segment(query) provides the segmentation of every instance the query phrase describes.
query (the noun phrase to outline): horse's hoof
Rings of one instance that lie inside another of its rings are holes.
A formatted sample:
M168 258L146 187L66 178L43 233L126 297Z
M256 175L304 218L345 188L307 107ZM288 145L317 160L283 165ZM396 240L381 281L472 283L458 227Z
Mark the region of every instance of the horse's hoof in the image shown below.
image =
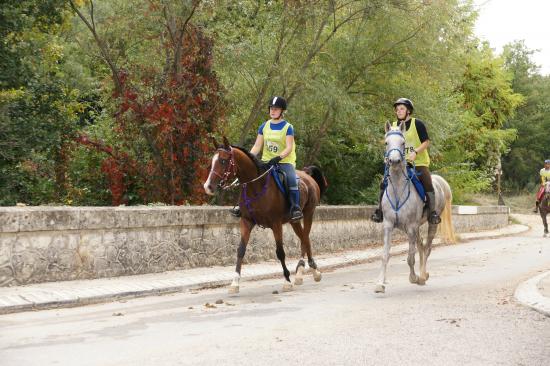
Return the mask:
M317 269L316 268L313 272L313 277L315 282L320 282L322 278L322 276L321 272Z
M385 286L380 284L378 284L375 288L375 293L385 293Z
M547 237L547 233L545 233L544 232L543 237Z
M426 276L425 280L426 282L429 278L429 274L430 273L426 272Z
M409 279L410 283L414 284L418 283L418 276L414 275L411 274L409 277Z
M425 279L421 277L419 277L417 283L417 284L421 286L425 285L426 279Z
M303 266L299 265L296 271L294 282L295 285L301 285L303 284L303 280L304 268Z
M285 285L284 283L282 291L285 292L290 292L294 290L293 284L289 282L285 282Z
M239 286L229 286L228 291L229 294L235 294L239 293Z

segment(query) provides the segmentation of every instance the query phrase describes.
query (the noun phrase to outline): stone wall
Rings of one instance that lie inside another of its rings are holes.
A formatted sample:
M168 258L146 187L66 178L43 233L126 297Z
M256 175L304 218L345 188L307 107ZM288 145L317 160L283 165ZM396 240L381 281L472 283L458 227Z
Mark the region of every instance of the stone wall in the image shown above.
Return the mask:
M18 207L0 208L0 287L50 281L94 278L149 273L203 266L227 265L235 263L236 249L240 238L238 220L230 216L227 207L202 206L198 207L157 207ZM314 254L361 248L381 243L381 225L375 224L368 219L373 211L373 206L318 206L311 236ZM508 224L508 207L454 206L453 211L453 220L456 232L463 232L498 228ZM255 228L251 237L245 260L251 262L276 258L274 241L270 230ZM289 225L285 225L284 233L285 249L288 256L295 257L299 255L299 241L295 237Z

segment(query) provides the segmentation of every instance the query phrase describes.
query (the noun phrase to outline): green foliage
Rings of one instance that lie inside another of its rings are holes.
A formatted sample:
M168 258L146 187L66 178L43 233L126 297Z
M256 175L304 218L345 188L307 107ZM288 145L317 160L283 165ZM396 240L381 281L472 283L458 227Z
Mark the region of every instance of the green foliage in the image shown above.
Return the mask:
M284 95L289 101L288 120L295 126L299 167L316 163L324 170L330 185L325 199L327 203L375 203L383 167L383 122L394 119L392 101L404 95L416 103L415 115L427 124L431 142L432 169L450 181L456 201L463 200L466 194L489 189L501 154L507 185L525 186L546 152L547 139L538 139L538 131L548 130L549 79L540 77L529 60L530 52L519 45L509 47L501 58L495 56L487 45L479 45L472 32L476 14L470 1L449 0L439 1L269 1L239 0L213 1L137 0L103 1L25 0L0 7L0 184L1 204L53 202L80 205L110 204L113 196L129 204L148 202L197 202L203 199L199 192L210 152L205 143L206 133L225 134L233 143L252 146L258 125L268 117L266 103L271 95ZM92 149L79 146L75 141L85 142ZM227 107L225 118L219 113Z
M517 137L511 146L510 152L503 158L504 183L507 188L514 191L526 189L534 192L540 181L538 172L542 168L544 160L550 158L548 147L550 143L550 137L544 132L550 130L550 108L548 102L550 98L550 76L540 76L537 67L530 58L535 51L529 50L523 42L516 42L505 46L503 54L506 69L513 75L512 81L513 89L525 96L525 102L519 107L515 116L506 122L506 126L518 130Z

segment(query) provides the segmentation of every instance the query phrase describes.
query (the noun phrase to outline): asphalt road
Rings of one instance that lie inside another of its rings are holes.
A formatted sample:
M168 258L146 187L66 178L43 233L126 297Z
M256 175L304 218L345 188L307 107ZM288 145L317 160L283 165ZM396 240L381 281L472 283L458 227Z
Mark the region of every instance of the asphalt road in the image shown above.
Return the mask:
M408 283L408 269L405 256L391 257L388 267L388 283L385 294L373 293L379 262L349 267L326 273L320 283L315 283L310 276L293 292L281 293L282 279L241 283L241 294L228 296L226 288L213 289L76 308L23 313L0 316L0 366L25 365L282 365L290 364L343 365L550 365L550 319L513 301L513 293L519 282L550 268L550 238L542 238L538 222L533 215L534 230L518 236L476 241L433 249L428 262L429 279L425 287Z

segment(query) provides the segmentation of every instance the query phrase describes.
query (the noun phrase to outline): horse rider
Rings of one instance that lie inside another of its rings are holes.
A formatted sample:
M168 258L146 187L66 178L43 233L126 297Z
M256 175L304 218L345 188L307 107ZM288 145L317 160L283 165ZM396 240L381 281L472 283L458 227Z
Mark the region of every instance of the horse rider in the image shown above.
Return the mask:
M413 161L419 174L419 179L422 183L426 193L429 209L428 219L431 224L439 224L441 219L435 208L435 195L431 175L429 170L430 160L428 153L428 148L430 141L426 127L423 121L411 116L414 110L413 102L406 98L398 98L393 105L397 120L393 124L394 127L398 126L400 122L405 122L406 126L405 139L406 143L405 152L408 163ZM378 206L371 218L375 222L383 222L383 216L381 206L382 199L385 189L384 180L380 186L379 201Z
M545 183L550 180L550 159L546 159L544 162L544 168L541 168L539 173L540 175L541 181L541 185L537 194L536 199L536 206L534 210L535 213L537 213L545 191Z
M283 97L275 96L269 100L269 113L270 119L262 124L259 128L255 143L250 152L257 156L261 150L262 154L261 160L268 166L272 166L277 165L279 169L285 172L288 188L287 197L290 203L290 222L294 222L304 218L300 207L299 194L295 168L296 160L294 132L294 126L284 119L284 113L287 108L287 102ZM234 216L240 217L240 208L236 207L230 210Z

